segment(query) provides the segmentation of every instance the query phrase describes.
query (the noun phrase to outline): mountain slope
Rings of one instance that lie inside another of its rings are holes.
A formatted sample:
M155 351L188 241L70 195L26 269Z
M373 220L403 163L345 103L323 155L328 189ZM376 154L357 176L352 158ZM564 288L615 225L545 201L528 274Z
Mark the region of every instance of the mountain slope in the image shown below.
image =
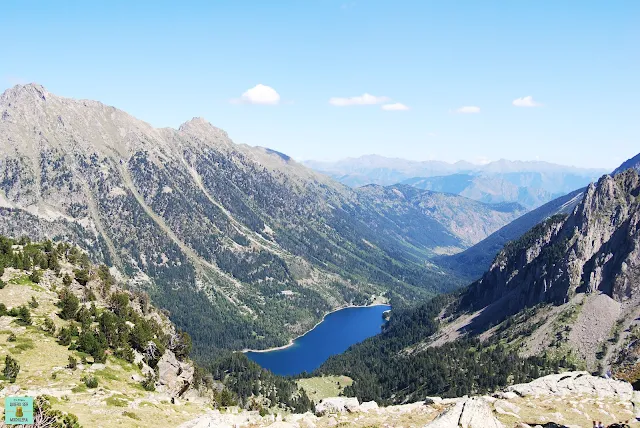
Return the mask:
M437 264L474 279L478 277L489 268L493 259L507 242L517 239L530 229L547 218L557 214L570 213L582 197L585 189L579 189L545 204L540 207L525 214L509 223L476 244L459 253L434 259Z
M433 394L459 395L478 392L563 369L587 369L600 373L612 366L624 366L630 381L639 379L637 361L631 357L620 359L621 351L638 342L640 288L640 174L632 169L613 176L604 176L595 184L591 184L571 213L555 215L535 226L520 238L505 245L483 277L455 294L437 297L415 309L395 311L383 333L351 348L345 354L331 358L320 368L320 372L347 375L355 380L347 392L370 399L398 401Z
M50 93L36 83L10 88L0 98L0 231L15 236L27 233L36 239L51 238L68 240L85 248L93 259L118 267L151 294L155 303L170 311L172 320L192 334L197 353L214 353L216 348L258 348L280 345L314 325L327 311L349 304L364 304L382 293L393 299L410 300L449 290L462 282L426 260L443 247L459 252L520 214L519 207L476 206L482 214L469 221L461 218L453 223L437 212L470 203L463 197L446 197L435 210L423 208L418 202L384 198L367 190L353 190L299 164L283 154L268 149L234 144L225 132L198 118L182 124L179 129L157 129L115 108L94 101L66 99Z

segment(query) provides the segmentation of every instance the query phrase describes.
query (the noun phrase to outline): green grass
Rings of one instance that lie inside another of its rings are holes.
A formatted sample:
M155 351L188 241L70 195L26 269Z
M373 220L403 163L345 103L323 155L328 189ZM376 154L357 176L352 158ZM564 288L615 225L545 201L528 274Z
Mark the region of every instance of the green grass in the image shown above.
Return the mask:
M107 368L100 370L95 371L95 375L100 377L101 378L113 381L119 381L120 379L117 371L113 369L107 367Z
M116 395L109 397L106 399L106 403L108 406L121 407L128 407L129 402L130 400L125 397L121 395Z
M72 392L75 393L80 393L88 391L86 385L82 384L83 385L79 385L71 389Z
M318 402L322 399L326 398L339 396L346 386L350 386L353 382L351 378L344 376L322 376L320 377L314 377L303 379L299 379L297 382L299 387L303 388L311 400Z
M140 416L139 418L135 413L126 411L125 412L124 410L123 415L136 420L140 420Z
M21 336L16 339L16 345L9 349L9 352L13 354L19 354L25 351L36 348L32 340L23 336Z

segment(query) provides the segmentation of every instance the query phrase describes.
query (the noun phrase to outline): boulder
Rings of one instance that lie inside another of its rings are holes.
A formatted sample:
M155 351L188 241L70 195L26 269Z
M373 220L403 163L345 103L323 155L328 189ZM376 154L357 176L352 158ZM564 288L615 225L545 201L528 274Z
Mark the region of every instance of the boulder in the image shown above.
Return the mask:
M457 402L455 405L444 412L426 426L429 428L449 428L453 427L472 428L506 428L494 415L489 403L481 397L477 398L472 398Z
M170 350L166 350L158 362L158 384L160 390L166 392L173 397L177 397L181 396L189 389L193 382L194 368L191 364L178 361L174 354Z
M359 405L358 411L363 412L367 412L371 410L377 410L379 407L376 401L370 401L368 402L363 402L363 403Z
M347 412L351 413L359 411L360 405L357 398L353 397L334 397L321 400L315 407L316 415L320 416L332 413L342 413Z

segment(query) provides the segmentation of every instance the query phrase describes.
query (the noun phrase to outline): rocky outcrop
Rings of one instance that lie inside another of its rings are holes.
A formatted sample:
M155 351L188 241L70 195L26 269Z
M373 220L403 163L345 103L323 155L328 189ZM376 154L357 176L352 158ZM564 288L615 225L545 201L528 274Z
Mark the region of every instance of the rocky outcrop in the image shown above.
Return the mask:
M158 362L158 380L159 390L166 392L173 397L179 397L186 392L193 383L194 369L193 365L186 362L179 362L171 350L166 350Z
M351 413L359 411L360 404L357 398L353 397L333 397L322 400L316 405L315 410L316 415L321 416L326 414L347 412Z
M633 396L633 389L632 385L626 382L598 377L593 376L586 372L571 372L542 377L529 383L513 385L506 388L507 393L512 392L521 397L554 395L558 396L575 395L588 395L617 400L622 401L631 401Z

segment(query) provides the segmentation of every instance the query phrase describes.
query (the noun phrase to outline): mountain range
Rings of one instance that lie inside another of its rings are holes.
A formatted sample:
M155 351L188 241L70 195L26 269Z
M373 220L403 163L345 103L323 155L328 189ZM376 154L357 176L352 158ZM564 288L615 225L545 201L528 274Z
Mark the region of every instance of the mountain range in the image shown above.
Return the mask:
M284 154L265 148L234 144L227 134L199 117L174 128L157 129L113 107L98 102L58 97L36 83L9 88L0 98L0 232L13 236L27 234L35 239L52 238L78 244L96 261L112 265L150 293L156 304L170 312L173 322L193 335L197 352L213 352L218 348L260 348L283 344L313 326L327 311L350 304L362 304L381 298L407 302L452 289L464 283L452 270L427 262L430 257L464 250L525 212L518 203L486 204L456 195L445 195L406 186L349 188L300 164Z
M603 169L570 167L539 161L509 161L504 159L480 165L462 161L451 164L439 161L415 161L371 155L334 162L305 161L304 164L352 187L357 187L368 184L389 185L399 183L407 184L423 189L456 194L487 203L510 202L517 202L529 209L534 209L555 198L587 185L609 171Z

